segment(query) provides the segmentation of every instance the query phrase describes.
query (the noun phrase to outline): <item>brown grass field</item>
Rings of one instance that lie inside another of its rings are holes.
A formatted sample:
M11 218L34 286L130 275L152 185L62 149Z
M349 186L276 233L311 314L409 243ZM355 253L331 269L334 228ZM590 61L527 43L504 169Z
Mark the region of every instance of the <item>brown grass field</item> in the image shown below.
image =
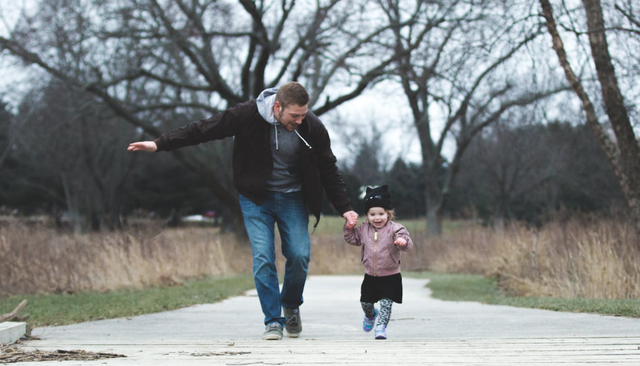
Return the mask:
M480 274L495 277L504 293L519 296L545 296L575 298L640 298L640 255L632 226L611 220L576 220L553 222L536 231L517 224L498 230L466 222L447 222L442 237L429 237L425 232L426 223L420 220L400 220L410 232L416 248L403 256L403 271L427 271ZM17 220L0 221L0 295L48 293L70 293L96 290L100 291L177 284L189 279L251 272L251 247L212 227L186 227L132 236L123 232L76 234L60 231L39 223L27 223ZM359 248L346 244L342 237L343 218L325 216L311 237L312 255L309 274L361 274L363 270L359 260ZM278 251L278 266L281 274L284 262Z

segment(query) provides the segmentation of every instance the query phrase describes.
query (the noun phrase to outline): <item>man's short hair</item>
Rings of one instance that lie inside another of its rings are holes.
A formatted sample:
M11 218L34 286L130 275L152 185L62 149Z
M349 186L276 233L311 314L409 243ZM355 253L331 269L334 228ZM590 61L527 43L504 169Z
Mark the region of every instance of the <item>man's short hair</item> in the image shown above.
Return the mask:
M300 83L296 82L288 82L280 87L277 91L276 96L276 102L277 100L283 109L290 105L306 106L309 102L309 96L306 90Z

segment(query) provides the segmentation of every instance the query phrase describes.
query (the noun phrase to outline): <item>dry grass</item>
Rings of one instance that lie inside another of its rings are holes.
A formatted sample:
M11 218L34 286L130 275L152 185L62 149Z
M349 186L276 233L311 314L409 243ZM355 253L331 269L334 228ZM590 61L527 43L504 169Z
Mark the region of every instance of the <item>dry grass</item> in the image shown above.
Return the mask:
M632 226L624 223L604 220L592 221L573 220L566 222L551 222L539 230L530 230L521 225L514 225L498 231L491 228L475 227L447 234L442 237L428 241L428 269L441 272L473 273L496 277L503 292L515 296L543 296L570 298L611 299L640 298L640 253Z
M216 228L178 229L165 230L159 235L146 239L138 239L122 232L79 235L59 232L43 225L27 225L16 221L0 225L0 265L2 272L0 286L0 294L53 293L98 290L104 291L125 288L139 288L148 286L177 284L188 278L246 273L250 270L250 248L235 241L232 236L220 235Z
M425 271L481 274L495 277L503 291L515 296L547 296L571 298L640 298L640 254L631 225L605 220L553 222L538 230L531 230L515 224L500 231L467 223L460 223L439 237L427 237L419 221L401 222L410 228L415 247L411 252L403 254L403 271ZM71 292L94 290L107 290L173 284L192 278L251 273L251 251L248 243L239 243L232 235L222 235L214 228L192 228L168 229L150 239L137 239L124 233L76 235L61 233L44 226L13 222L0 225L0 294ZM342 218L325 217L311 239L311 253L310 274L363 274L360 259L360 249L346 244L342 237ZM284 261L277 245L279 273L283 273Z
M539 232L531 232L521 228L512 228L509 239L498 242L497 256L495 260L495 271L502 287L516 295L525 296L546 296L571 298L613 299L640 298L640 255L631 226L614 222L600 222L587 226L583 223L573 221L565 224L552 223Z

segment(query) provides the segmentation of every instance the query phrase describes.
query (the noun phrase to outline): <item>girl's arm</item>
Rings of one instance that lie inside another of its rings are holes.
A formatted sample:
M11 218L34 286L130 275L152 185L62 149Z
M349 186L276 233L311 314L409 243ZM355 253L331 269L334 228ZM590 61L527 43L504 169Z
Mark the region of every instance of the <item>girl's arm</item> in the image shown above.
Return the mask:
M413 248L413 243L409 235L409 233L405 227L401 225L396 223L397 225L395 229L394 243L399 250L403 251L407 251Z
M346 242L352 245L358 246L362 245L361 238L361 234L362 226L352 228L348 228L346 222L345 225L343 229L343 235Z

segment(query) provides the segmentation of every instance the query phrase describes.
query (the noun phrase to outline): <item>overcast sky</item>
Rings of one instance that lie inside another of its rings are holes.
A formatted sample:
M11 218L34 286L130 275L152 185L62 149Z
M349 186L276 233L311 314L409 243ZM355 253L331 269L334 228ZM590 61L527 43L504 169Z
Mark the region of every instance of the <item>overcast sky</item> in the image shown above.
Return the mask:
M26 74L24 69L20 67L16 67L16 60L5 57L0 53L0 95L14 107L19 102L21 95L27 90ZM0 0L0 36L7 37L9 29L13 28L15 22L19 15L20 9L32 2L31 0Z
M368 90L361 96L340 106L337 110L325 114L322 118L330 132L334 151L340 161L352 161L351 152L347 145L354 143L340 126L344 123L357 130L359 135L370 136L372 123L376 125L379 130L384 132L383 139L380 143L381 152L380 156L385 159L384 163L391 164L399 157L408 162L421 162L419 143L405 96L399 87L388 83L380 85L373 90ZM15 108L23 94L28 90L29 84L27 75L29 71L21 67L16 67L16 60L5 57L0 57L0 95ZM33 4L33 0L0 0L0 35L7 36L8 30L12 28L22 9ZM445 155L452 149L445 146Z

